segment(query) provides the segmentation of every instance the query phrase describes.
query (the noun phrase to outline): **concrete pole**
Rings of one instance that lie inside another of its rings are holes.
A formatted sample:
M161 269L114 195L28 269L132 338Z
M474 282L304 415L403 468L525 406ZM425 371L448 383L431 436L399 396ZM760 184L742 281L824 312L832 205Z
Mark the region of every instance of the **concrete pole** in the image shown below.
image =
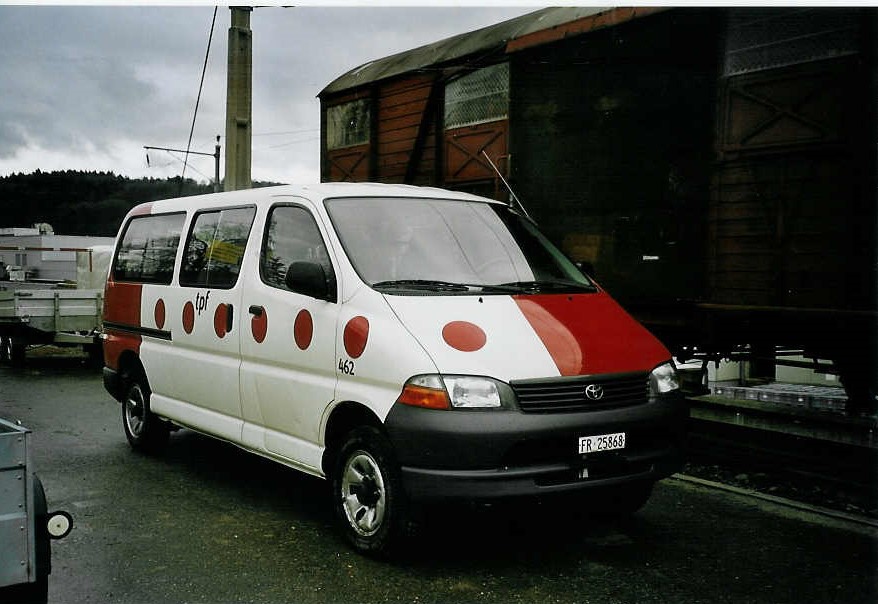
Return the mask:
M250 29L250 17L251 7L231 7L231 25L229 29L228 46L226 135L225 191L230 191L251 188L252 94L252 33Z

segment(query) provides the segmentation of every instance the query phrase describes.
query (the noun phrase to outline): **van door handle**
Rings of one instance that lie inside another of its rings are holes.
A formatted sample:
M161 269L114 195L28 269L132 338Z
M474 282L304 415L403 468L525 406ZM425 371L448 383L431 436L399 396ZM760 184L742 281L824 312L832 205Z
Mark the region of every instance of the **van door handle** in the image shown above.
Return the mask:
M264 308L262 306L258 305L251 305L249 308L249 313L253 315L258 317L262 316L264 312Z
M227 304L226 325L226 332L228 333L232 331L233 327L233 315L234 313L232 304Z

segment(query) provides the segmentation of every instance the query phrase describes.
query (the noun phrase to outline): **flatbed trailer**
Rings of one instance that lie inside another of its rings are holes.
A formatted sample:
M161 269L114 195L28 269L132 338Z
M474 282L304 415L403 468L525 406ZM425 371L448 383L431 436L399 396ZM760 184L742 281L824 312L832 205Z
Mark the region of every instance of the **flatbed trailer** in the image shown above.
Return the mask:
M38 284L21 283L0 288L0 360L10 360L14 363L24 363L27 348L36 345L82 346L91 355L100 356L101 345L98 335L100 329L103 304L103 291L98 289L74 289L55 286L49 287Z

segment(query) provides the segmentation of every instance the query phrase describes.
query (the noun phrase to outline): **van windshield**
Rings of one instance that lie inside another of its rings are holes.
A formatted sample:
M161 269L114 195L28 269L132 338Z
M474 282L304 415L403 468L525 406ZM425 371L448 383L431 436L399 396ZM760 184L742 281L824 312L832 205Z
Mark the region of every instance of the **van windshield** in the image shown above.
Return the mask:
M387 293L408 294L527 293L596 291L594 284L526 219L501 204L452 200L412 198L337 198L327 200L326 205L330 218L348 257L361 278L374 289Z

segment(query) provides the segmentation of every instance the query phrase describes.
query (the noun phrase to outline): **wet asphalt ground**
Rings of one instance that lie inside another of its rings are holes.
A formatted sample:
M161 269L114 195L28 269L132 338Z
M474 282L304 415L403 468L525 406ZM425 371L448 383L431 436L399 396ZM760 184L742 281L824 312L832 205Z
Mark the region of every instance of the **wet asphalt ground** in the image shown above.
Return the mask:
M0 416L19 420L34 431L33 460L46 488L50 508L71 511L76 526L70 536L53 544L53 572L50 578L50 603L316 602L564 602L668 602L873 603L878 601L878 531L869 527L672 479L660 482L649 504L631 520L613 522L548 514L534 508L433 510L421 534L402 559L386 563L365 558L350 550L334 526L325 483L190 431L173 433L168 451L156 458L132 453L122 432L119 405L103 391L99 370L87 367L79 356L31 358L23 369L0 366Z

